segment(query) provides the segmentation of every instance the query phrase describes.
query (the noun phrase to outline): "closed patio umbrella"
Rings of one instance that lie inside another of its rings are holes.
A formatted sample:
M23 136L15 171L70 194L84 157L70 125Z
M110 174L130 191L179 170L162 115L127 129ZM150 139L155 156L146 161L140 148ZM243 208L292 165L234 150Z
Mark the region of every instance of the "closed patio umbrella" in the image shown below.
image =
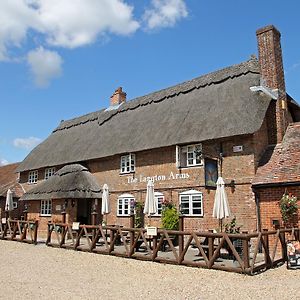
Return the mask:
M13 193L9 188L7 191L6 199L5 208L5 213L7 219L9 216L9 212L13 210Z
M145 203L144 210L144 214L146 214L149 216L153 215L151 214L156 214L158 210L156 201L155 200L154 189L154 185L152 181L150 180L149 179L147 186L146 198Z
M109 214L111 212L109 198L109 189L107 184L105 184L103 185L102 200L102 205L101 210L102 214Z
M6 197L5 210L6 211L12 211L13 209L13 192L9 189L8 189Z
M221 230L222 232L222 221L225 217L229 217L231 214L228 202L227 195L225 189L225 185L224 181L222 177L219 177L217 181L217 187L216 191L215 196L213 211L213 217L217 218L218 219L220 223Z
M101 211L102 215L106 215L106 226L107 224L107 213L108 215L111 211L109 197L109 188L107 184L104 184L103 187L102 196L102 200Z

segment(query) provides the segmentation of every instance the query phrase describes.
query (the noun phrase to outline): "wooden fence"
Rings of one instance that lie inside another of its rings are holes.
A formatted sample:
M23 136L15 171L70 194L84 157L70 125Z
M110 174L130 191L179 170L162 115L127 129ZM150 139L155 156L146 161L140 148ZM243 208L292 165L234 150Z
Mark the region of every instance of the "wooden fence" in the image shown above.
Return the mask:
M276 266L285 262L287 257L286 248L286 240L299 240L300 228L282 229L275 231L266 231L248 234L234 234L205 232L183 231L172 231L159 228L157 237L148 237L145 229L133 228L126 228L118 226L84 225L80 225L77 230L72 229L72 224L52 223L48 223L48 234L46 244L50 246L124 257L158 262L229 271L248 274L253 274Z
M38 225L38 221L30 221L16 220L12 220L8 219L5 224L0 223L0 239L5 240L12 240L26 243L37 244Z

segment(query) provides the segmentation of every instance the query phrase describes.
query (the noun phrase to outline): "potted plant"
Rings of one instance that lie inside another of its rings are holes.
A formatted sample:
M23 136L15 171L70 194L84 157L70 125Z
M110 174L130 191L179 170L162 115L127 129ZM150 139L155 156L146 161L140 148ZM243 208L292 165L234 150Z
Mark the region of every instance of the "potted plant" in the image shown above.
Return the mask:
M297 215L298 210L297 197L294 196L290 193L285 192L279 202L279 205L283 221L285 225L286 226L293 221L294 216Z
M234 217L229 223L225 224L225 232L229 234L236 234L240 233L241 226L238 226L237 224L236 217ZM230 239L237 252L240 254L242 253L242 240L238 238L230 237ZM233 255L232 250L229 246L227 242L225 242L224 247L228 252L228 254L231 258Z

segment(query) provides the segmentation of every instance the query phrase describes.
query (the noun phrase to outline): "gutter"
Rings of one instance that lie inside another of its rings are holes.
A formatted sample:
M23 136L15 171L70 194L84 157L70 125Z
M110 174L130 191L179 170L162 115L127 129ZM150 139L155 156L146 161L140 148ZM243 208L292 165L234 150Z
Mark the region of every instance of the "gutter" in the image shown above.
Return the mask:
M300 186L300 181L294 181L292 182L287 182L271 183L266 183L256 184L252 184L254 190L255 189L266 188L277 187L294 186Z

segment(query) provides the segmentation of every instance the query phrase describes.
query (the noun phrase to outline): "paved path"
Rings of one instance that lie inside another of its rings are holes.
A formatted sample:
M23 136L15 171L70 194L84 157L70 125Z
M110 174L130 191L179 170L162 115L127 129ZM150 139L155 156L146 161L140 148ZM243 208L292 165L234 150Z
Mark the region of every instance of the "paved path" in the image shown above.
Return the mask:
M300 299L300 270L287 270L285 266L251 277L244 275L220 271L191 268L173 265L167 265L82 252L53 248L42 245L35 246L8 241L0 241L1 262L0 267L0 299L152 299L282 299Z

